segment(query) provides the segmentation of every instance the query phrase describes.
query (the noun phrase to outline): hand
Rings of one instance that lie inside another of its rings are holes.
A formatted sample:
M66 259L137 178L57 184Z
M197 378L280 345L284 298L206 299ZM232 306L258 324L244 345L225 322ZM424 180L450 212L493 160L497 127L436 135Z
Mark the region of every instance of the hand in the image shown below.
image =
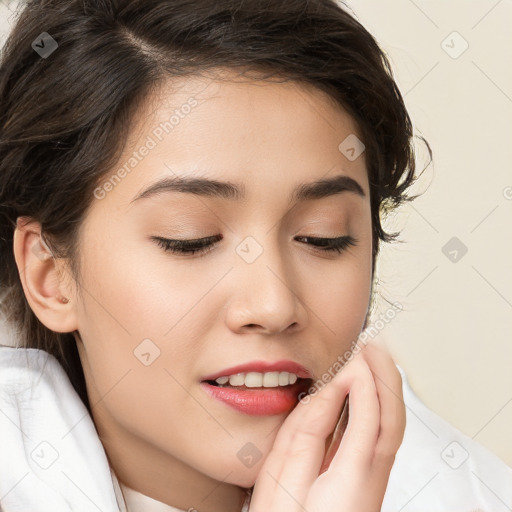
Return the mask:
M280 428L271 451L265 461L255 482L249 512L376 512L380 511L391 469L405 429L405 409L403 401L401 377L391 357L383 347L368 344L322 389L315 396L311 396L309 402L300 401ZM332 434L343 404L350 392L348 425L330 465L326 471L319 475L325 455L326 439Z

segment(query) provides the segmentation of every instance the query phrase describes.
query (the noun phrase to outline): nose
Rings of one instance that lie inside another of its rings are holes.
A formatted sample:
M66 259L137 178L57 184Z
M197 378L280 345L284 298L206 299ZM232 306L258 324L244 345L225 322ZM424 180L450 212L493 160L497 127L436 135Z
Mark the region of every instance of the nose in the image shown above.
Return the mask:
M265 247L261 255L253 263L248 263L240 259L237 263L232 276L235 290L227 310L226 321L232 332L241 333L255 332L265 334L291 333L303 329L306 324L308 315L306 306L301 296L300 277L277 247Z

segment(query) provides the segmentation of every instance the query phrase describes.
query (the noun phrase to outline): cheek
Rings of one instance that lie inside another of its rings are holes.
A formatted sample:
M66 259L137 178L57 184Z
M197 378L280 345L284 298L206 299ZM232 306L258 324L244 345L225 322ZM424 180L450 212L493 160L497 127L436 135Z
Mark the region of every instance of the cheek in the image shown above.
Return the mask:
M191 370L191 366L201 349L200 344L191 344L192 335L188 316L201 291L190 280L179 273L171 274L162 257L147 244L133 244L128 237L122 241L110 238L108 243L99 241L89 247L84 255L82 300L79 315L79 329L85 348L84 371L89 373L89 382L98 396L102 396L115 386L119 393L125 397L142 389L164 389L173 396L179 397L181 390L165 370L169 371L181 382ZM122 417L126 411L118 411Z
M87 254L87 266L84 270L84 297L80 319L80 328L84 349L81 354L91 402L95 407L95 420L100 424L109 425L108 432L116 432L111 422L139 437L153 441L164 451L175 453L187 445L187 429L182 429L182 416L197 417L198 408L189 396L187 382L201 347L191 344L190 324L184 316L192 301L191 287L178 278L171 280L148 258L125 242L121 245L113 243L109 250L99 244ZM121 251L115 247L124 247Z
M356 267L355 269L344 268L337 273L333 273L321 288L316 289L311 296L314 302L312 306L313 312L324 326L329 329L333 337L334 346L345 348L355 341L361 330L367 313L370 298L371 272Z
M133 342L147 338L163 339L180 328L180 321L208 288L210 282L202 282L196 272L184 271L179 265L172 265L170 258L152 241L138 238L128 234L119 233L110 238L108 244L99 242L90 248L84 259L87 263L84 270L87 275L85 282L88 292L85 297L88 309L85 313L89 319L101 318L112 329L119 331L123 337L129 336Z
M318 326L318 332L325 334L324 338L323 353L319 352L321 347L317 346L311 356L315 359L331 364L339 355L344 353L355 344L364 324L369 307L372 281L371 234L357 237L359 241L357 246L349 249L337 262L329 265L322 264L318 271L306 273L303 288L311 322Z

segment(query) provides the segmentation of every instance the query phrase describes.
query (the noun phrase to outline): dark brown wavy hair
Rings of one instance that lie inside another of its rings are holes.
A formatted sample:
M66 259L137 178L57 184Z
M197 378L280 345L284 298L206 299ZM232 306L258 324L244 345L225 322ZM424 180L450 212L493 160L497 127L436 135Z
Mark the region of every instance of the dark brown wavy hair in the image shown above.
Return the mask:
M34 315L25 297L13 253L13 234L18 216L28 216L41 223L43 236L55 256L69 258L75 279L79 282L78 254L79 244L78 230L94 197L93 190L120 158L132 119L144 100L163 80L198 75L225 67L263 80L275 77L310 84L323 91L349 112L357 123L365 145L370 191L373 239L373 269L381 241L394 241L399 233L385 233L380 219L403 202L414 199L405 193L416 179L413 128L389 63L373 36L340 4L332 0L31 0L21 3L13 29L4 45L0 67L0 312L16 334L18 346L43 349L58 358L83 401L88 406L84 378L73 334L49 331ZM45 31L58 43L58 48L46 58L40 57L31 44ZM428 143L421 137L432 157Z

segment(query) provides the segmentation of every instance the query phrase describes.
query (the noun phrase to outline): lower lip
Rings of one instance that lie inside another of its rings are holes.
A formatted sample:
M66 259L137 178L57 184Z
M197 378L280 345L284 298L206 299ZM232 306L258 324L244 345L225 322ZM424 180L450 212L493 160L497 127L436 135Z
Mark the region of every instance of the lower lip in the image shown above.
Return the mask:
M298 396L300 392L306 390L304 381L299 380L295 384L284 387L272 388L259 388L239 389L227 387L214 386L204 381L200 383L204 390L212 397L243 413L250 415L276 415L290 412L298 402Z

